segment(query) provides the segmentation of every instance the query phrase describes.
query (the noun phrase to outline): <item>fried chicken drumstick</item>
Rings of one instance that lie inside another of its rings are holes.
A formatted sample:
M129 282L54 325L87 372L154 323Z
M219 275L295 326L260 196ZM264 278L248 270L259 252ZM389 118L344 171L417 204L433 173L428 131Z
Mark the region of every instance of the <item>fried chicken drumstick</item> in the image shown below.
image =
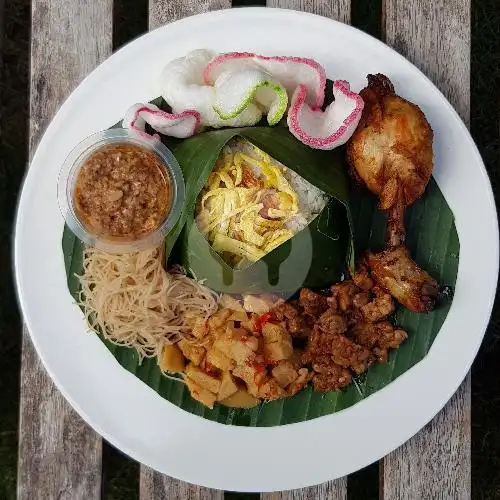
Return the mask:
M404 214L406 208L422 195L432 174L433 164L433 153L432 149L433 131L419 107L397 95L391 82L384 74L368 75L368 86L360 92L365 104L360 122L347 147L347 159L355 178L379 197L379 208L388 213L387 234L387 250L376 254L369 253L366 261L377 284L391 293L399 302L412 311L423 312L431 310L434 306L438 290L437 282L413 261L404 245L405 239Z

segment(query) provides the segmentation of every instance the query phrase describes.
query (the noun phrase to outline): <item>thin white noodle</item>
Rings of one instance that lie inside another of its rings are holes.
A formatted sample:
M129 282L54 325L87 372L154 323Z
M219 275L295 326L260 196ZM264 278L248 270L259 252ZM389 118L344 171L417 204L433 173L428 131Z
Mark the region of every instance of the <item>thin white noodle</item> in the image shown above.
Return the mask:
M194 323L197 319L205 320L217 310L218 296L208 288L183 274L171 274L166 272L162 264L162 253L160 249L154 249L128 254L108 254L90 247L85 249L83 257L83 274L78 276L81 286L78 300L90 328L100 334L114 344L135 348L140 358L157 356L160 361L164 345L174 343L184 338L190 341L195 341L191 334Z

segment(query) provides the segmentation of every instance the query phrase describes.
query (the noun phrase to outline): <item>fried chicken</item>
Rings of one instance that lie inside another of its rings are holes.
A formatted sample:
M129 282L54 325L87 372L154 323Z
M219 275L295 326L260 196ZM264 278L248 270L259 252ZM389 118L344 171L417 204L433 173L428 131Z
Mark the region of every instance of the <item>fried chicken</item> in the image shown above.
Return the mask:
M433 132L424 114L418 106L397 95L391 82L384 74L367 75L368 86L360 92L365 104L360 122L347 147L347 160L357 179L367 186L369 190L379 196L379 208L388 212L388 224L387 233L389 245L396 246L405 243L404 210L422 195L431 176L433 168L433 152L432 148Z
M368 86L360 92L365 104L360 122L347 147L347 159L355 178L379 197L379 208L388 213L387 234L387 250L377 254L370 253L366 261L373 279L403 305L414 312L430 311L434 306L437 293L437 282L416 264L412 260L405 246L404 212L406 208L417 200L424 192L433 170L433 132L424 114L418 106L397 95L390 80L382 74L368 75ZM367 272L362 267L360 277L354 279L360 282Z
M415 312L425 312L433 309L438 293L438 284L429 274L418 266L410 257L405 246L400 246L375 254L368 251L366 258L375 281L408 309Z
M371 290L374 286L373 280L370 275L370 272L365 260L361 259L357 264L356 268L356 272L352 276L352 280L357 287L363 291L367 291Z

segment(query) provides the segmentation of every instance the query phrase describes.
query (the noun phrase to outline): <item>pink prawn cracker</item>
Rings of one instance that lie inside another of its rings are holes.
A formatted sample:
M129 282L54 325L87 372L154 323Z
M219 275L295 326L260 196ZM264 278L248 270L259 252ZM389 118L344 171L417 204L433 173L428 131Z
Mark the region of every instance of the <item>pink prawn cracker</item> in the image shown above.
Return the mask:
M141 135L152 137L145 130L146 124L148 124L156 131L164 135L179 138L186 138L195 134L200 126L200 114L195 110L187 110L180 113L169 113L162 110L153 104L149 104L137 103L130 107L125 114L122 122L122 126L136 132ZM158 134L154 134L153 137L160 139Z
M290 98L298 85L304 85L307 89L307 102L314 108L321 108L324 102L326 82L326 73L323 67L316 61L312 59L292 56L264 56L252 53L242 52L233 52L216 55L206 66L203 73L204 82L208 85L213 85L218 77L225 71L235 71L251 67L258 68L268 73L286 88Z
M311 107L307 102L307 88L302 85L298 86L293 96L287 119L290 132L301 142L315 149L331 150L346 143L354 132L359 122L364 106L364 102L360 95L351 91L348 82L341 80L336 80L333 84L333 93L335 100L323 111Z

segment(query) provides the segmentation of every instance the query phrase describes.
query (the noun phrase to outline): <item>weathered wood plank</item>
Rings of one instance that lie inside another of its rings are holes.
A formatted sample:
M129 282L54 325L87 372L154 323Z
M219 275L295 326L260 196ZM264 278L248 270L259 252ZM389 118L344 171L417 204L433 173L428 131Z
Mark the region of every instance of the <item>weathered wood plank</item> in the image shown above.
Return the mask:
M351 19L351 0L267 0L267 7L284 8L309 12L327 17L346 23L350 23Z
M414 63L441 89L467 124L469 121L470 99L470 0L421 0L410 2L399 0L385 0L384 27L386 42ZM471 435L470 412L470 375L440 414L419 433L396 451L384 458L381 485L384 499L419 499L446 498L463 499L470 498L471 487L470 470L470 447Z
M179 19L209 11L223 9L231 7L231 0L149 0L149 28L150 30Z
M317 486L301 489L279 492L261 494L261 500L342 500L347 498L347 477L346 477L333 481L327 482Z
M101 482L101 439L73 411L57 390L43 368L26 331L24 331L22 350L20 424L18 477L18 500L50 499L87 500L100 498ZM43 131L61 103L78 83L101 61L112 52L112 0L89 0L85 2L33 0L32 5L31 66L30 139L30 152L32 153Z
M222 491L199 487L182 481L171 478L146 467L142 465L141 469L140 486L140 500L165 499L192 500L224 500L224 492Z
M140 500L147 500L159 498L187 500L223 500L225 494L221 491L208 489L189 484L159 473L145 466L141 466L140 481ZM231 7L231 0L205 0L201 2L197 0L149 0L149 30L153 29L182 18L204 12Z
M438 498L464 500L469 499L471 494L470 483L470 453L471 431L470 408L470 375L443 410L419 433L402 446L384 458L381 474L381 491L385 500L396 500L433 499Z
M267 0L267 7L285 8L309 12L313 13L341 21L345 23L350 23L351 17L351 4L350 0ZM266 494L261 494L261 500L341 500L347 498L347 476L335 481L331 481L314 487Z

